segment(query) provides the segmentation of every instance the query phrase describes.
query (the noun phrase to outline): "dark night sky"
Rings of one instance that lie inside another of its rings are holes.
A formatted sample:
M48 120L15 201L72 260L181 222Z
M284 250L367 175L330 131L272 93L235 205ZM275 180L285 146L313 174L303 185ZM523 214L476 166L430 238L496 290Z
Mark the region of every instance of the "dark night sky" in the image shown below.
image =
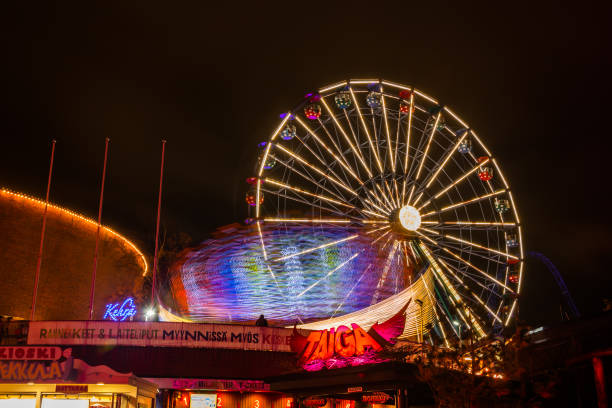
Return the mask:
M292 107L305 93L326 84L352 77L379 77L415 86L451 107L479 133L497 157L515 193L526 235L526 249L544 252L560 268L581 310L588 314L599 312L604 296L612 297L609 257L612 252L610 207L606 192L609 187L611 62L610 10L579 1L566 6L538 1L523 7L514 2L466 8L456 5L404 6L399 2L335 2L335 8L320 2L293 2L267 8L263 2L204 4L134 2L14 3L1 13L1 138L0 185L37 196L44 196L51 139L58 139L51 200L95 217L105 136L111 139L103 222L126 234L152 253L161 138L168 139L163 224L169 233L186 232L198 242L218 226L245 219L244 178L252 174L256 143L268 138L282 111ZM559 293L551 276L539 264L529 261L521 316L533 323L558 320Z

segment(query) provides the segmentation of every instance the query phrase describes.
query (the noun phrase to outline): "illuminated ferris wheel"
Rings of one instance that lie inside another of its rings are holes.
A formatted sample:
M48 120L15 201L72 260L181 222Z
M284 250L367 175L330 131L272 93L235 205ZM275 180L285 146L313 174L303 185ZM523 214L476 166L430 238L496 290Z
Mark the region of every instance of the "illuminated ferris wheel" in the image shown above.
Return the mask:
M254 177L247 180L251 184L245 200L252 208L252 223L258 234L266 268L275 277L288 271L306 257L322 259L336 247L337 261L327 269L302 267L309 280L306 286L298 275L284 291L296 299L327 284L327 293L335 288L328 283L348 267L357 272L349 278L356 286L366 276L374 282L370 287L368 305L350 315L351 319L379 320L396 309L402 302L411 301L416 338L431 342L434 336L446 343L467 333L481 338L509 324L515 313L523 276L523 252L520 221L510 188L495 158L475 132L449 108L414 88L382 80L351 80L324 87L306 96L302 104L282 115L280 123L268 141L262 143ZM334 300L333 309L351 301L352 288L349 284ZM317 237L306 241L295 238L292 245L286 235L297 230L301 236ZM341 317L334 313L326 323L330 324ZM423 302L428 303L427 318L423 317Z

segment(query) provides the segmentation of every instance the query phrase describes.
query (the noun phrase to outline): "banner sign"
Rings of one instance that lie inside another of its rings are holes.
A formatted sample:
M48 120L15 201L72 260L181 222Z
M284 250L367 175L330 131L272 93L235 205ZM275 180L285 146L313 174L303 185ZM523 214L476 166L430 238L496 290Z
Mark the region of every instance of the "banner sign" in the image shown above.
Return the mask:
M255 380L241 380L219 379L196 379L174 378L147 378L147 380L157 384L162 389L179 389L206 390L229 391L269 391L271 386L263 381Z
M0 360L43 360L47 361L52 360L58 360L62 354L60 347L23 347L19 346L11 347L0 347Z
M292 329L249 326L214 324L183 323L161 322L119 322L97 321L34 321L29 323L28 344L33 345L84 345L176 347L212 348L291 352L291 345Z

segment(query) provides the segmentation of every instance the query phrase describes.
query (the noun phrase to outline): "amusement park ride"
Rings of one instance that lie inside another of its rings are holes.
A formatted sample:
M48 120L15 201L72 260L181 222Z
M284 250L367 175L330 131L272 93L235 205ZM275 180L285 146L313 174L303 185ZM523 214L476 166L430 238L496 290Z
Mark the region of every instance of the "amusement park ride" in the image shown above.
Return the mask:
M518 296L524 280L522 230L513 194L497 160L474 130L448 107L413 87L382 80L349 80L330 85L306 95L302 103L281 115L280 122L267 141L259 144L260 153L245 197L251 213L244 228L192 252L182 263L188 318L197 321L250 321L262 314L276 324L318 330L356 323L366 329L406 309L405 338L434 338L447 345L468 332L477 340L500 331L516 317Z

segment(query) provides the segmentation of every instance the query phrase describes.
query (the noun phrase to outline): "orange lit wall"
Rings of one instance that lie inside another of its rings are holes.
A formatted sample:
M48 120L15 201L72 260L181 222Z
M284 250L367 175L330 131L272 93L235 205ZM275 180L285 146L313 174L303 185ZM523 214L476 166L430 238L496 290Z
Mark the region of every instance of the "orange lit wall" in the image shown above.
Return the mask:
M49 205L36 313L35 319L48 320L88 320L89 295L97 226L96 222L63 208ZM29 318L45 202L6 190L0 190L0 311L0 315ZM144 275L149 273L146 258L133 243L111 229L104 227L101 231L101 235L96 286L94 318L102 319L105 304L122 296L134 295L137 299L142 296Z

